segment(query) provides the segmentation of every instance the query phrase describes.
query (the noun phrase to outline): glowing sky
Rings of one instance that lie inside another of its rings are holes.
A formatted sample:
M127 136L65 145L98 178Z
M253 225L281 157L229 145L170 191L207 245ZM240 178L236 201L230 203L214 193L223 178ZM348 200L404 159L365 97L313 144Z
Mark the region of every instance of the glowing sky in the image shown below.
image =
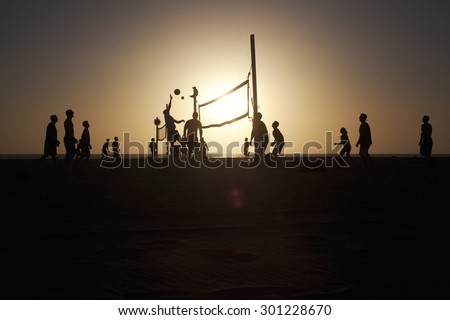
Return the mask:
M177 119L189 119L192 113L192 86L199 88L199 103L211 100L244 81L250 68L250 35L255 34L258 89L258 103L265 122L271 133L271 123L277 119L286 140L293 141L295 147L285 152L301 151L303 144L311 140L325 144L325 131L332 131L337 143L340 127L346 127L355 152L360 113L367 113L373 136L372 153L398 153L417 154L422 115L428 114L433 127L434 153L450 153L450 40L450 1L305 1L301 0L193 1L188 0L144 1L33 1L7 0L0 3L1 66L0 81L0 150L1 154L42 154L46 127L51 113L58 116L58 134L61 141L64 134L63 125L66 108L74 109L75 136L81 136L83 120L89 120L94 153L99 153L104 139L131 133L131 139L145 143L155 136L154 117L164 118L162 112L173 89L180 88L181 96L174 96L172 115ZM205 141L217 141L224 144L250 137L251 124L247 119L224 128L205 130ZM60 155L66 153L62 144L58 151Z

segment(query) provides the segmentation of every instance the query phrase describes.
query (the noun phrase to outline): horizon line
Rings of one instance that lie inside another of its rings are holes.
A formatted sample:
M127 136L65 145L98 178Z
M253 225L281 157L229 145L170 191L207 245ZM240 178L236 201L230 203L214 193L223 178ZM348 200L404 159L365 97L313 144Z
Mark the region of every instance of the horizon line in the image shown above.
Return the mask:
M14 159L22 159L26 160L39 159L43 155L40 153L6 153L4 154L0 154L0 160L5 159L11 160ZM371 153L371 156L376 157L409 157L413 158L418 157L424 157L418 153ZM241 154L233 154L227 155L210 153L212 154L207 155L211 158L246 158ZM120 154L124 157L131 158L145 157L144 158L148 157L148 153L143 155L135 153L129 153L125 154ZM339 154L328 154L312 153L308 156L315 157L328 157L339 156ZM300 152L298 153L290 153L281 155L282 158L295 156L294 157L306 155ZM450 157L450 153L441 153L432 155L432 157ZM91 159L101 159L101 153L97 153L95 154L91 154ZM157 154L161 158L165 158L168 156L165 154ZM57 159L63 159L66 154L61 154ZM360 158L359 154L355 154L351 157L356 158Z

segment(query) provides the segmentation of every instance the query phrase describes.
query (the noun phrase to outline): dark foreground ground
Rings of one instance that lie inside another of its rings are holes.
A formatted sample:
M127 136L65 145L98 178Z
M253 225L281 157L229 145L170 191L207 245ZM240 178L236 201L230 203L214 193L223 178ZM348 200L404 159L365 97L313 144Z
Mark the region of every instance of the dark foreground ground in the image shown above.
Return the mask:
M86 168L81 166L53 169L49 160L44 167L39 168L36 160L0 160L1 182L1 235L0 250L2 299L450 299L450 274L449 208L450 158L436 158L430 167L421 158L375 158L373 166L364 166L357 158L350 168L241 169L137 168L104 169L99 167L99 160L92 160Z

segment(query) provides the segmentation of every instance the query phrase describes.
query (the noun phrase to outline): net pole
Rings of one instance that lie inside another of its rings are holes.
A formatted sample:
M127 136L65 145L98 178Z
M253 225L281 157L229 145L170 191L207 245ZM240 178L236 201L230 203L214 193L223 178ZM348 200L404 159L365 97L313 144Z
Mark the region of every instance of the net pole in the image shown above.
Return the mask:
M159 136L159 130L158 125L155 124L156 128L156 142L155 151L155 155L152 156L157 157L158 152Z
M251 50L251 60L252 76L253 96L253 118L255 118L257 111L258 113L257 93L257 85L256 70L256 66L255 45L255 38L254 34L250 34Z
M193 89L193 95L191 96L193 99L193 109L194 111L192 112L197 112L197 102L198 90L195 86L191 88Z

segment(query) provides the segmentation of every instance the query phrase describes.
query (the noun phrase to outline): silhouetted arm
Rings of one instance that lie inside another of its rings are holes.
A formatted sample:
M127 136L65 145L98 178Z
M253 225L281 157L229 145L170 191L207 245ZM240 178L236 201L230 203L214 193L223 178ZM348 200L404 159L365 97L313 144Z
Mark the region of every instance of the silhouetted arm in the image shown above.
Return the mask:
M167 110L170 112L172 101L172 96L170 93L170 98L169 102L167 106Z
M421 133L419 143L420 146L424 138L424 127L422 124L421 129Z
M358 141L357 141L355 146L358 147L359 147L361 140L362 130L360 125L359 132L359 136Z
M424 137L423 132L420 137L419 144L420 145L421 145L424 139Z

